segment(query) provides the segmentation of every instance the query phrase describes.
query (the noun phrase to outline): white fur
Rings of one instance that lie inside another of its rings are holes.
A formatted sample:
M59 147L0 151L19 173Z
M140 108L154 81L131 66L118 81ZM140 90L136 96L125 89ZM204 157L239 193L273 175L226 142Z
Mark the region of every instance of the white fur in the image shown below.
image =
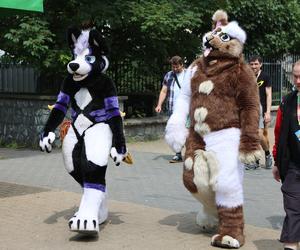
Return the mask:
M240 27L236 21L229 22L226 26L222 27L222 32L227 33L229 36L238 40L243 44L246 42L246 32Z
M196 123L194 127L194 129L199 135L203 136L209 133L210 133L211 130L210 129L209 125L206 123Z
M201 192L208 192L209 186L209 170L206 159L205 159L203 150L196 150L194 154L195 154L194 165L194 177L193 181L197 187L197 189Z
M187 170L191 170L193 166L193 161L191 157L189 157L184 161L184 165Z
M256 151L249 153L245 153L241 152L239 156L240 161L245 164L249 164L254 163L258 160L262 159L263 156L261 150L256 150Z
M112 144L112 133L110 128L108 124L103 123L99 123L86 130L84 138L86 155L88 161L90 161L100 166L106 166L108 162L108 156L109 158L110 151Z
M199 225L203 231L208 232L210 232L216 230L218 225L218 221L217 217L214 216L210 214L208 214L203 211L200 211L197 213L196 220L197 225Z
M103 223L107 220L108 216L108 200L107 202L108 197L107 188L106 189L103 200L102 201L99 209L98 218L99 222L98 220L99 225Z
M202 93L208 95L210 94L214 87L214 83L210 80L206 80L208 81L205 81L201 83L200 82L199 89L199 93Z
M82 114L79 114L76 119L74 123L74 125L79 134L82 135L85 130L93 124L92 121L90 121L87 117Z
M50 152L52 151L52 143L54 142L55 138L55 133L51 132L49 132L47 137L45 137L39 141L39 145L42 151L48 150L46 151Z
M89 30L85 30L83 31L82 31L75 44L74 53L77 55L81 54L83 51L84 50L89 47L89 41L88 43L89 37Z
M213 218L217 219L218 214L217 212L217 208L215 200L215 193L210 187L206 192L202 192L199 189L197 193L192 193L193 197L197 200L202 204L201 208L198 214L197 215L196 221L199 226L205 226L207 225L207 221L209 221L209 224L213 224L214 219Z
M87 88L81 88L75 95L74 97L76 101L76 103L81 110L83 110L92 100L92 98Z
M101 72L103 73L107 70L109 66L109 62L106 56L102 56L103 60L104 58L105 63L105 67Z
M204 107L199 107L201 108L197 108L194 113L194 119L198 122L203 122L205 120L208 113L208 110Z
M71 125L63 141L62 148L63 158L65 167L68 173L72 172L74 169L72 153L76 143L78 142L77 138L72 126Z
M235 207L239 206L243 204L243 166L238 159L240 138L240 130L236 128L229 128L207 134L203 138L206 144L206 150L213 152L216 156L219 166L217 180L215 187L216 195L216 201L217 205L228 207Z
M98 190L91 188L84 188L83 190L83 194L79 208L79 209L75 216L69 220L70 229L71 231L80 232L87 232L98 233L99 231L99 220L98 216L99 214L99 210L102 200L105 199L105 193L99 190ZM86 228L84 228L84 222L86 219L87 223ZM96 225L94 227L93 220L96 221ZM78 227L77 223L80 222Z
M228 17L227 13L223 10L218 10L213 14L212 19L212 20L216 22L221 20L222 19L226 19L227 21Z
M239 241L228 235L224 235L222 238L222 242L221 240L222 245L225 245L231 248L240 248L240 244ZM213 236L211 240L212 243L216 240L214 239L220 235L218 234L217 234Z
M203 151L203 155L207 163L209 171L209 184L212 188L214 191L217 184L217 180L219 171L219 163L214 152L210 151Z
M71 74L73 74L73 80L76 81L80 81L86 78L91 70L91 65L85 60L85 56L88 55L89 55L89 50L90 49L86 48L79 54L78 54L76 58L68 63L67 68L68 72ZM77 63L79 66L79 68L74 71L69 67L70 63Z
M110 154L112 158L117 166L121 163L124 158L125 156L126 158L127 153L123 154L119 154L116 149L115 147L112 147L110 151Z

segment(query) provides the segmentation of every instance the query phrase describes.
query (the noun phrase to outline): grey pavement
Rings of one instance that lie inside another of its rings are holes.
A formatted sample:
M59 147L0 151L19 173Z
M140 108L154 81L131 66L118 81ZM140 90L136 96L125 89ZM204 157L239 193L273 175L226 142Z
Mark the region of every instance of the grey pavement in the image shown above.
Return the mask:
M182 184L182 164L171 164L167 161L172 157L172 153L162 139L157 141L129 143L128 147L134 159L134 164L130 166L125 164L116 168L111 161L107 173L107 183L110 202L114 210L110 214L111 221L104 228L104 232L112 230L109 226L118 225L118 219L114 213L122 210L129 218L127 228L138 230L139 240L126 236L128 240L117 242L104 241L105 249L149 249L155 240L154 249L211 249L210 246L199 248L196 236L200 234L194 221L200 205L189 193ZM0 220L2 231L0 228L0 249L27 249L51 249L51 237L47 242L42 235L40 245L34 243L24 236L29 248L24 245L11 242L7 233L3 232L3 223L1 219L3 210L12 220L16 214L11 208L11 215L1 204L7 204L8 207L12 206L16 209L16 204L23 206L22 200L26 203L24 209L35 209L45 216L49 216L43 222L56 218L54 213L51 217L44 209L39 210L39 204L29 205L43 199L43 205L47 207L47 202L56 209L65 208L57 217L64 217L64 221L59 224L59 228L66 233L65 237L72 241L79 241L69 234L67 228L63 228L67 222L67 216L71 217L74 210L79 204L81 189L65 171L60 150L48 154L37 151L20 149L16 150L1 148L0 153L0 202ZM251 240L244 248L249 249L281 249L277 240L279 236L284 214L280 189L280 184L273 180L271 170L260 169L245 172L244 186L245 190L245 209L246 232ZM156 224L155 216L160 219L158 225L177 225L177 231L169 234L163 228L150 228ZM70 245L62 243L61 247L56 245L53 249L80 249L89 245ZM154 225L147 224L146 216L155 221ZM44 228L36 224L32 226L46 230L51 230L43 224ZM207 236L202 244L210 243ZM53 204L53 198L58 199L61 195L61 199ZM149 238L143 243L140 237ZM1 240L8 238L1 247ZM122 234L120 228L113 231ZM136 226L132 226L131 221L136 221ZM144 219L138 221L139 215ZM165 232L167 238L162 239ZM95 242L91 249L96 246ZM105 233L101 232L100 237ZM185 220L190 223L185 224ZM28 232L32 237L32 232Z

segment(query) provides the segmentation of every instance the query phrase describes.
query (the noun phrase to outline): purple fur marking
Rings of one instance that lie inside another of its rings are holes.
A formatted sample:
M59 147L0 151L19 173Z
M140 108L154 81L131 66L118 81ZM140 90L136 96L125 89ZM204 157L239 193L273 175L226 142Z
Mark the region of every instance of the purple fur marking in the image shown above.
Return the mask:
M66 94L61 91L60 92L57 98L57 102L64 103L64 104L68 104L70 100L70 96Z
M90 188L98 190L104 192L106 191L106 186L101 184L93 183L84 183L84 188Z
M67 111L67 108L64 106L58 103L57 102L54 106L54 108L59 110L63 112L65 115Z
M116 96L110 96L112 97L108 97L104 99L105 109L108 110L112 109L119 108L118 97Z
M119 109L113 109L115 110L111 110L107 111L107 115L106 116L107 120L111 119L111 118L116 116L120 116L120 112Z

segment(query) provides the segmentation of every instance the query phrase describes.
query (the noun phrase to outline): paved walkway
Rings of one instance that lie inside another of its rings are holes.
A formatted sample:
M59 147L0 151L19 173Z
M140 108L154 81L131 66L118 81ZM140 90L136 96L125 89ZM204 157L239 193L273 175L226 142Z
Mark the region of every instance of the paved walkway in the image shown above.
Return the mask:
M126 166L116 167L111 164L108 170L109 210L109 218L106 224L101 226L101 231L98 238L88 238L68 231L67 222L79 205L81 190L65 171L62 162L61 152L57 150L50 154L44 154L38 151L0 149L0 249L128 249L214 249L209 244L211 235L202 233L195 223L195 216L200 205L184 188L181 180L182 170L182 164L169 164L172 153L162 140L149 142L129 143L128 147L134 158L135 163L132 167ZM260 169L245 172L245 198L246 244L242 249L275 250L283 249L278 241L284 215L280 190L280 184L276 183L272 178L270 170Z

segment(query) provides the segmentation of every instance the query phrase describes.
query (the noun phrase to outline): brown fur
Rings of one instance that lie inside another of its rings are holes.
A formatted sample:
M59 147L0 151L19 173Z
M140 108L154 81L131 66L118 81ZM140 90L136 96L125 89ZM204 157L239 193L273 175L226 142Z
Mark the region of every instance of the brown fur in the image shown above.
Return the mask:
M195 151L199 149L205 150L205 143L202 136L210 132L218 131L229 128L239 128L241 132L239 151L244 154L251 154L260 149L260 145L258 129L259 117L259 102L258 89L253 71L250 68L244 61L242 54L243 46L237 39L232 39L228 41L222 41L219 36L212 33L207 39L213 48L210 52L207 57L202 57L193 62L191 67L197 66L197 69L191 81L191 96L190 111L191 125L186 143L186 151L185 158L191 157L194 160ZM214 246L229 247L222 243L222 238L226 235L238 240L241 246L245 243L245 238L243 231L244 227L243 210L242 205L235 208L218 207L219 227L219 235L215 237L212 243ZM190 170L184 169L183 179L185 187L192 193L201 192L194 183L194 167ZM196 118L194 116L197 109Z
M216 57L202 58L196 62L198 69L193 78L191 83L192 97L190 113L192 119L191 124L191 131L197 122L192 118L196 108L201 107L207 108L208 114L205 121L209 126L212 132L227 128L235 127L241 129L241 140L240 151L247 153L259 149L258 123L259 119L259 107L258 90L254 75L249 66L244 63L242 58L225 58L219 59L212 65L208 64L212 60L216 60ZM199 85L205 80L211 80L214 84L214 88L210 94L198 93ZM187 144L194 143L193 140L197 140L191 132ZM187 152L191 150L188 147Z
M245 242L245 237L243 233L244 225L243 210L243 206L238 206L240 207L233 208L217 207L219 219L219 227L218 232L219 236L217 236L212 244L216 246L223 246L223 244L221 243L223 236L227 235L239 241L241 247Z

